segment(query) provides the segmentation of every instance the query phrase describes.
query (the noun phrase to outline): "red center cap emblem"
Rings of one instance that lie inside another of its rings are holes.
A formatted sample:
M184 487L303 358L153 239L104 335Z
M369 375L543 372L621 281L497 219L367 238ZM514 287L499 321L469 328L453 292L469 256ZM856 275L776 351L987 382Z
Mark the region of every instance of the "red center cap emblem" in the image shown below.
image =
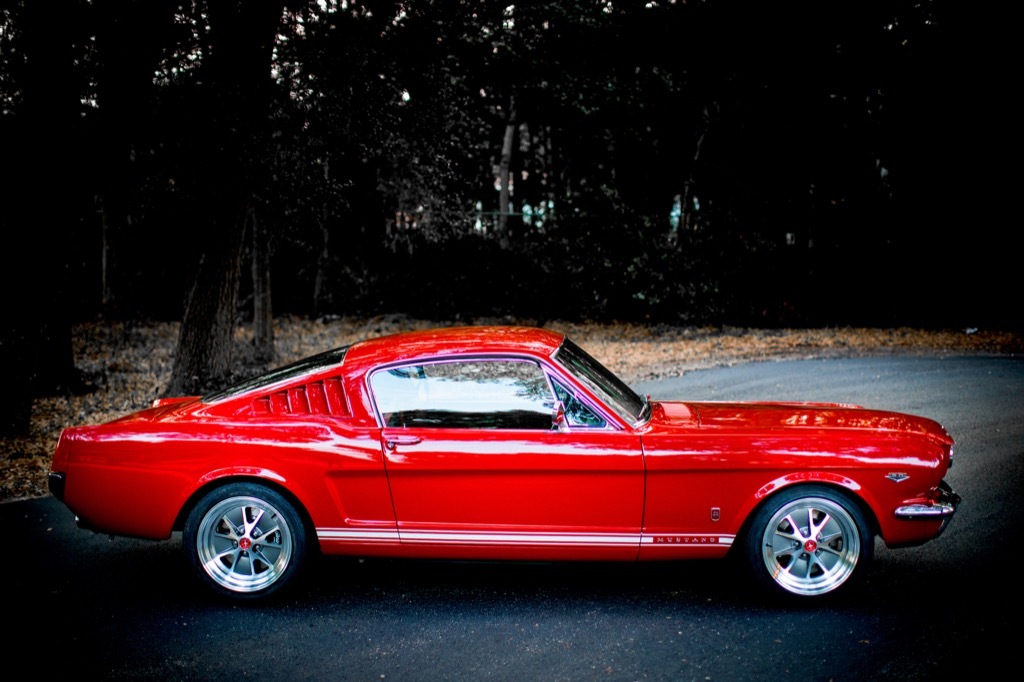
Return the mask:
M810 552L815 552L817 548L817 543L813 540L807 540L804 545L805 551Z
M250 538L247 537L240 539L239 544L240 548L244 550L248 550L252 547L252 542Z

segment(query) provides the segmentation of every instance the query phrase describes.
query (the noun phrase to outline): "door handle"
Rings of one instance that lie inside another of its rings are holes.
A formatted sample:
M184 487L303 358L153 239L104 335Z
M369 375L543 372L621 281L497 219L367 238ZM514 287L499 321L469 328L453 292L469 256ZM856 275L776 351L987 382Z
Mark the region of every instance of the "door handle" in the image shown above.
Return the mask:
M414 445L422 442L422 437L407 435L394 435L386 438L385 442L385 446L389 451L393 451L398 445Z

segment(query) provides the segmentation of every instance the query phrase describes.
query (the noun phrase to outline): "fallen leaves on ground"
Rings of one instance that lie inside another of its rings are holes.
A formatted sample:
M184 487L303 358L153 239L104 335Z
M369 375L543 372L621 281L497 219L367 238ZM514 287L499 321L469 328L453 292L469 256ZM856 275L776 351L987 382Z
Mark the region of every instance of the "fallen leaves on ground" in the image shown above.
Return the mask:
M1024 338L1019 334L979 330L928 331L905 328L760 329L547 321L543 326L566 334L628 382L678 376L690 371L745 362L806 358L846 357L887 354L918 354L941 355L980 353L1017 355L1024 351ZM0 461L3 465L0 501L47 496L46 479L53 450L63 426L100 423L148 406L168 384L178 332L178 322L97 321L77 325L72 333L76 366L96 388L88 394L41 398L34 402L29 436L0 440ZM365 338L401 331L465 324L414 319L396 314L375 317L312 319L285 315L275 321L276 366ZM240 350L244 350L252 337L251 327L242 325L235 334ZM472 324L508 324L514 321L479 319Z

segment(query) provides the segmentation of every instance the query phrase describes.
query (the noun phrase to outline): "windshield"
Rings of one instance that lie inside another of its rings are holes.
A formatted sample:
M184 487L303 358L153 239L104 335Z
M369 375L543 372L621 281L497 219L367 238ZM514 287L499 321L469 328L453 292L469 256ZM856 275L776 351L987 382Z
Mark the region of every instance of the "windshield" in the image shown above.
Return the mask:
M567 337L554 355L554 359L599 397L625 421L631 425L647 419L649 408L647 401L636 393L618 377L569 339Z
M213 402L238 395L249 391L257 389L309 372L335 365L340 365L344 358L349 347L344 346L317 354L281 367L259 376L227 388L209 394L202 397L203 402Z

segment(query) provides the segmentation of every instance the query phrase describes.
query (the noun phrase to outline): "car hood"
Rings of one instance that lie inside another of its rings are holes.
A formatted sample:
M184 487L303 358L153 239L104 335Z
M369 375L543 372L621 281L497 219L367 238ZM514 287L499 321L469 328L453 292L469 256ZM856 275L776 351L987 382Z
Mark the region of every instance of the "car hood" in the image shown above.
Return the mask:
M695 429L776 431L799 429L826 429L886 431L918 433L951 444L952 440L941 424L924 417L882 410L868 409L855 405L832 403L754 402L692 402L658 401L652 403L651 427L656 430Z

